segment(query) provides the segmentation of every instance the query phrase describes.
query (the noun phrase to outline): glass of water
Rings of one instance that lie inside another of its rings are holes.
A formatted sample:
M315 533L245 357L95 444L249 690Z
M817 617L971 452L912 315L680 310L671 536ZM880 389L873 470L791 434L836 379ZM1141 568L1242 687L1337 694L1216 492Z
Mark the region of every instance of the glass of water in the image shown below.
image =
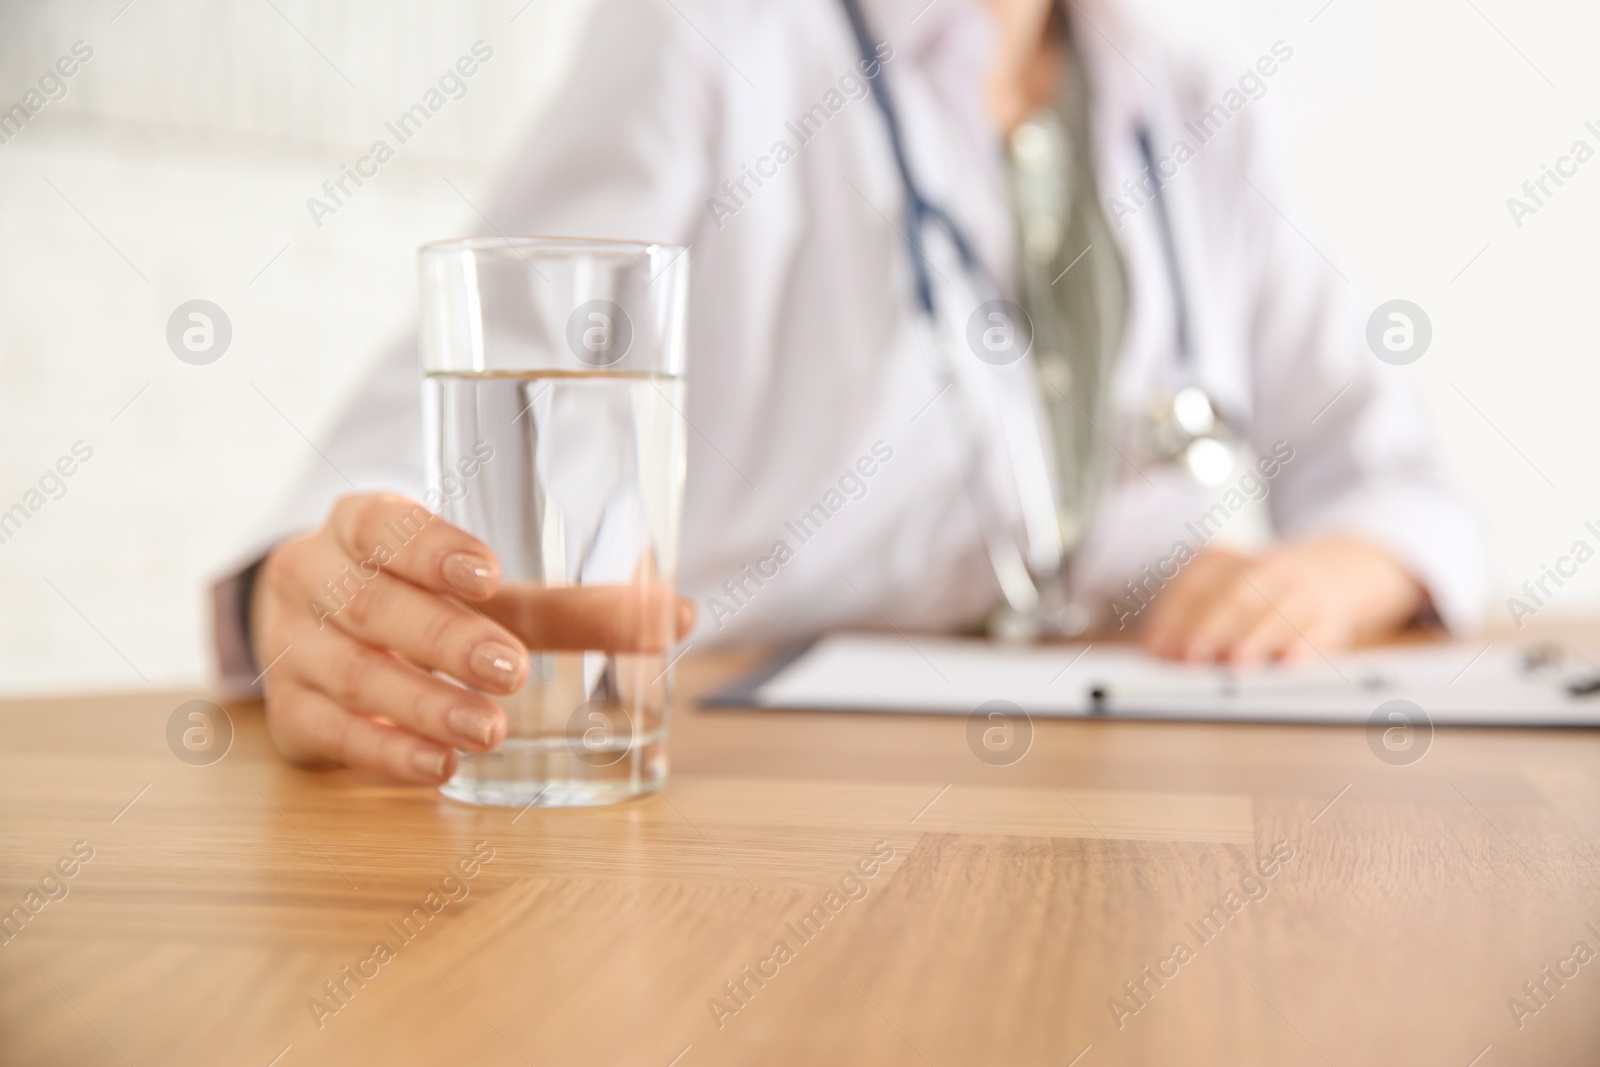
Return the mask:
M684 405L689 255L683 248L655 244L547 238L471 239L428 245L419 250L424 437L431 506L447 521L483 540L499 557L502 587L480 610L518 635L530 650L530 678L519 692L495 699L507 712L509 732L497 752L460 755L459 771L441 790L459 801L497 805L584 806L619 802L656 789L664 782L677 606L675 586L686 452Z

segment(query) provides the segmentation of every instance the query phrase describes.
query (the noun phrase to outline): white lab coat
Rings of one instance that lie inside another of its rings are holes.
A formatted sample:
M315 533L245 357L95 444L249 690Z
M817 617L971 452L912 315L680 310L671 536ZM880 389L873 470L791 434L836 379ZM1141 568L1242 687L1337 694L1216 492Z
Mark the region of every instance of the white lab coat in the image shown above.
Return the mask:
M999 596L958 472L959 408L941 388L913 294L903 199L881 116L861 82L841 81L860 61L841 8L830 0L604 0L566 84L509 169L483 231L647 239L692 247L688 479L679 586L701 605L696 641L789 638L836 627L954 628L981 621ZM1278 535L1350 533L1390 551L1424 583L1441 618L1455 629L1474 624L1483 598L1484 559L1476 523L1445 485L1402 369L1378 362L1364 344L1367 304L1278 212L1292 202L1258 103L1250 102L1165 187L1186 287L1198 376L1263 456L1285 441L1295 455L1271 480L1266 506ZM884 66L921 184L959 220L993 275L1010 288L1015 247L1000 137L987 115L981 86L992 29L977 0L863 0L872 31L894 49ZM1115 413L1105 430L1122 452L1097 519L1071 570L1080 597L1130 604L1124 583L1170 553L1221 495L1141 457L1142 415L1154 391L1170 383L1176 346L1173 301L1154 208L1133 213L1117 231L1130 287L1129 317L1112 385ZM1105 0L1079 0L1069 8L1091 88L1094 161L1103 197L1117 196L1142 169L1134 131L1148 121L1159 156L1239 77L1184 60ZM422 493L418 366L409 340L386 355L323 450L357 486ZM263 543L318 524L348 484L321 461ZM959 331L973 303L947 248L931 251ZM877 445L881 461L857 500L840 479ZM832 512L824 527L802 544L789 526L820 501ZM793 556L759 586L744 575L783 541ZM829 112L802 145L791 124L819 103ZM779 165L775 142L796 150Z

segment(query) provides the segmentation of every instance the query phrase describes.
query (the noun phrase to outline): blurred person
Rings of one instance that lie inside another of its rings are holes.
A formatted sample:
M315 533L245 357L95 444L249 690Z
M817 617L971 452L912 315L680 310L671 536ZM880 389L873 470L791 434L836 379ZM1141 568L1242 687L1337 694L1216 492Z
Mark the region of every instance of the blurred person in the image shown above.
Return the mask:
M228 679L260 679L273 739L291 760L434 784L454 773L455 750L489 751L505 736L504 715L493 701L433 677L436 669L491 693L513 692L528 675L527 650L574 633L628 647L658 647L696 626L697 641L781 641L839 628L971 630L1011 609L1043 611L1055 632L1123 631L1164 657L1244 663L1328 653L1424 623L1467 629L1479 613L1483 564L1477 526L1447 486L1402 373L1369 353L1356 293L1280 212L1292 201L1260 99L1293 61L1293 45L1274 41L1249 68L1219 71L1168 43L1109 0L818 0L604 0L595 13L566 84L523 144L485 215L483 235L544 234L657 241L692 248L689 465L675 634L647 633L638 616L553 597L510 614L494 610L499 566L486 546L423 511L419 373L413 340L394 346L355 396L287 510L264 529L250 565L215 588L219 654ZM1250 501L1266 508L1276 540L1261 551L1228 546ZM371 558L381 530L410 521L417 539L391 561ZM355 568L350 606L324 617L307 605Z

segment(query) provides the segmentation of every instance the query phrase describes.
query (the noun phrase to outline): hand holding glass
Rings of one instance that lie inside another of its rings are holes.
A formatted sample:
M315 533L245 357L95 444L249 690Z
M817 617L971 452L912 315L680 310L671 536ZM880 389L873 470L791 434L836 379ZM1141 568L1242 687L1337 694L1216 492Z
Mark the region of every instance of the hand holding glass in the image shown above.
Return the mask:
M476 608L517 636L530 651L528 679L514 694L494 697L507 713L507 736L495 753L462 753L459 771L442 789L456 799L488 804L569 806L612 803L656 789L664 779L671 688L670 647L693 614L675 592L685 459L684 383L688 253L677 247L617 242L523 238L463 241L426 246L420 253L425 444L429 480L445 520L483 541L500 560L500 586Z

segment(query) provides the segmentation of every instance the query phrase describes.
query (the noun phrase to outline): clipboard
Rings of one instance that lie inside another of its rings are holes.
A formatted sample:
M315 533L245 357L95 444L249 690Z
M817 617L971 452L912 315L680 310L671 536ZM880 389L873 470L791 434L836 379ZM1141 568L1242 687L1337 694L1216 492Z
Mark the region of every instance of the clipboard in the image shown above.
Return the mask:
M1126 644L1007 646L974 639L918 635L839 633L785 652L753 674L738 679L704 700L707 707L969 715L995 701L1009 703L1032 717L1172 721L1367 724L1404 701L1434 725L1600 728L1600 666L1549 642L1444 642L1395 646L1338 654L1305 665L1269 665L1247 671L1158 660Z

